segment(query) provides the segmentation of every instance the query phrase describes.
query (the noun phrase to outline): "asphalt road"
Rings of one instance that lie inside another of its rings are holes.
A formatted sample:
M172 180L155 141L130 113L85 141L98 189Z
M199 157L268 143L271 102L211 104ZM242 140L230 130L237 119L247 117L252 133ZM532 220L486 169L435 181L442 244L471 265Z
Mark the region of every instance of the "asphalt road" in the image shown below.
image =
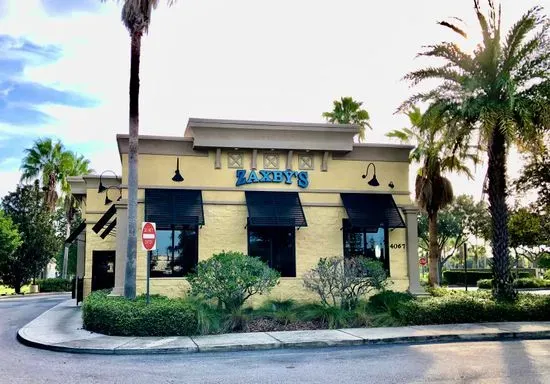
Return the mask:
M357 383L544 383L550 383L550 340L443 344L375 346L333 349L268 351L181 355L125 356L74 355L35 349L21 345L16 339L16 330L65 297L49 297L36 298L0 299L0 384L75 383L155 383L328 383L332 384Z

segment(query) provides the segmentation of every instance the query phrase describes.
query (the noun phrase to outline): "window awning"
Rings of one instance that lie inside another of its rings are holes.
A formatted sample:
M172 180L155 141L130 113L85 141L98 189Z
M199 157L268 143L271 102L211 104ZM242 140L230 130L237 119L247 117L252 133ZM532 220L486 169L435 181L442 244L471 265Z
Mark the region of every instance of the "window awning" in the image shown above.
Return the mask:
M70 243L74 242L74 241L86 227L86 223L84 220L69 236L65 241L65 243Z
M249 225L254 226L278 226L301 227L306 227L307 224L301 203L297 192L269 192L247 191L245 193L249 217Z
M116 208L113 204L103 215L92 228L92 229L96 234L100 232L102 229L107 223L116 213Z
M406 226L403 220L395 202L391 194L345 193L341 193L341 197L352 227L363 228L369 231L376 232L379 227L392 228L405 228Z
M116 217L107 227L104 231L100 236L103 240L108 235L115 229L117 221Z
M202 195L200 190L153 189L146 189L145 194L145 217L147 221L156 223L156 227L168 227L172 225L204 225L204 220Z

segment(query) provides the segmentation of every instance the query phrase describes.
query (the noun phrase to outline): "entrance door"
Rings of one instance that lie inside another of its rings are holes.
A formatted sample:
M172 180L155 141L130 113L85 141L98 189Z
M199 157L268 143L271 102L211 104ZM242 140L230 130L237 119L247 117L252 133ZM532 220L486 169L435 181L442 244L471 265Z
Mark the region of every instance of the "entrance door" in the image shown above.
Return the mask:
M115 277L115 251L93 251L92 266L92 283L91 287L92 291L107 289L111 289L114 287Z

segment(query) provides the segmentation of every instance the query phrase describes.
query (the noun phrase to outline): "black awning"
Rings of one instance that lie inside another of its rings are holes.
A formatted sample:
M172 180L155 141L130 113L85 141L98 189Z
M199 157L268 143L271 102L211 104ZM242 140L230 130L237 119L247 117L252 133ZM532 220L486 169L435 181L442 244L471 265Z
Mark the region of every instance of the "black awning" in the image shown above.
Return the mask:
M92 229L96 234L100 232L110 219L115 215L116 211L116 208L113 204L103 215L98 221L92 228Z
M86 223L84 220L69 236L65 241L65 243L72 243L80 234L86 227Z
M376 232L379 227L392 228L405 228L406 226L403 220L395 202L391 194L345 193L341 193L341 197L352 227L365 228L368 231Z
M113 230L116 226L117 219L115 218L107 227L104 231L100 236L103 239L113 231Z
M306 227L307 224L299 197L298 192L269 192L247 191L245 193L249 216L249 225L254 226L279 226Z
M202 198L202 194L200 190L153 189L145 189L145 217L147 221L156 223L156 227L168 227L172 225L204 225L204 219Z

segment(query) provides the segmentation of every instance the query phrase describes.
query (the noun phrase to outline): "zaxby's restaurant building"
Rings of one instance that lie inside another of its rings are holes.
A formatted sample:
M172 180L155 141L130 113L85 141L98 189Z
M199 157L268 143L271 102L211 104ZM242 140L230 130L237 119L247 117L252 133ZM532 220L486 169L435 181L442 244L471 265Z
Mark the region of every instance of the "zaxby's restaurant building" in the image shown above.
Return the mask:
M139 136L139 156L138 229L143 221L156 222L157 244L148 266L146 253L138 243L137 264L137 293L145 293L147 268L151 277L151 292L171 296L184 296L188 288L186 276L200 262L221 251L239 251L262 259L282 274L281 282L271 293L271 297L300 299L311 295L303 288L301 276L316 265L320 258L335 256L347 257L362 256L381 260L393 282L392 289L419 293L417 242L417 209L411 202L408 184L410 146L394 145L358 144L353 141L359 129L355 126L345 125L190 119L183 137ZM117 139L122 167L121 178L109 171L70 179L73 194L82 201L85 221L66 241L78 243L77 275L83 278L84 296L93 290L113 288L113 294L123 294L127 231L127 199L128 135L118 135Z

